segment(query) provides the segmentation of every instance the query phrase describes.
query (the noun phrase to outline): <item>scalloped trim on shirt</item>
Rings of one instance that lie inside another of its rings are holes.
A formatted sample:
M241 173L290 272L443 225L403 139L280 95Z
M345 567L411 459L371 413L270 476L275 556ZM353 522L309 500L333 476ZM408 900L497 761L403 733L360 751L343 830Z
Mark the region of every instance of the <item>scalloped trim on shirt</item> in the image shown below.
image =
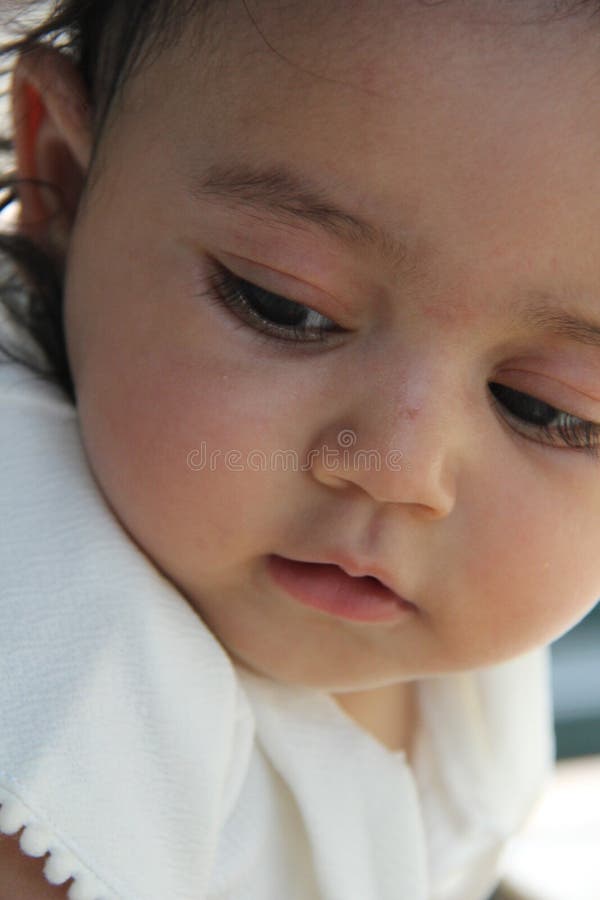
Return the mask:
M67 846L64 841L42 822L24 803L5 787L0 784L0 833L11 837L23 828L19 841L22 852L31 857L42 857L49 854L43 869L44 876L51 885L58 886L70 879L74 879L67 892L68 900L120 900L119 895L107 887Z

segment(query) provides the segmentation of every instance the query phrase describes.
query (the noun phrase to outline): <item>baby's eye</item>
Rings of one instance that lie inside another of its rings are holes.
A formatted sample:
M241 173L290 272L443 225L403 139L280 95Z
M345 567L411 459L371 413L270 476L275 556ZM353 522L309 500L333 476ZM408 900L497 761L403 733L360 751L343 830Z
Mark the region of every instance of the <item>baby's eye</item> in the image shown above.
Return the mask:
M581 450L594 457L600 457L600 424L586 421L554 407L527 394L492 381L488 386L498 408L502 407L502 415L508 413L510 419L518 425L517 431L528 432L525 436L533 435L543 438L540 442L559 447L569 447Z
M220 264L215 264L215 270L209 278L213 296L247 325L254 330L259 331L279 340L298 343L324 342L333 334L337 334L344 331L339 325L312 308L269 291L237 276Z

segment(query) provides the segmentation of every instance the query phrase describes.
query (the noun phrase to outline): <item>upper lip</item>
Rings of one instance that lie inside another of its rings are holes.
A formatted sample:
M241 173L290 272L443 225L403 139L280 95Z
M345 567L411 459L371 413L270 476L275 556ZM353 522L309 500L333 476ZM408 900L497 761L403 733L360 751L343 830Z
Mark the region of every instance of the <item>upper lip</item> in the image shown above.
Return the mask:
M355 558L344 552L338 552L336 551L324 557L307 559L294 559L299 562L336 565L340 568L348 575L354 577L360 577L369 576L375 578L385 587L396 596L405 602L409 602L401 592L397 591L392 578L387 571L378 564L370 561L358 562Z

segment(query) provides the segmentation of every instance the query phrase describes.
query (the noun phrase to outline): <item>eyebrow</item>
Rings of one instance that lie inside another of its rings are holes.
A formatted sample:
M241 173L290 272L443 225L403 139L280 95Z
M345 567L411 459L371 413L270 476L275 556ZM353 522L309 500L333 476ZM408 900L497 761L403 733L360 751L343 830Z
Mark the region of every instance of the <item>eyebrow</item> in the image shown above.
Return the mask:
M591 346L600 347L600 324L581 314L571 313L555 308L553 304L546 299L541 298L537 291L534 296L538 298L530 301L522 310L522 318L526 326L534 329L547 331L555 335L565 337L582 344ZM600 301L597 306L600 308Z
M321 186L304 175L283 164L264 166L239 163L221 164L212 164L190 191L193 198L212 196L259 212L267 211L279 219L293 224L314 225L346 244L369 246L395 265L406 264L410 257L407 243L356 214L338 206ZM559 309L560 298L532 290L518 309L520 322L529 328L548 332L586 345L600 347L600 325L584 315L569 312Z
M266 211L293 224L315 225L338 240L350 245L367 245L381 253L385 258L396 263L405 262L409 256L407 244L357 214L341 208L327 194L325 189L305 176L282 164L271 165L264 167L241 164L213 164L191 191L193 197L212 196L256 210Z

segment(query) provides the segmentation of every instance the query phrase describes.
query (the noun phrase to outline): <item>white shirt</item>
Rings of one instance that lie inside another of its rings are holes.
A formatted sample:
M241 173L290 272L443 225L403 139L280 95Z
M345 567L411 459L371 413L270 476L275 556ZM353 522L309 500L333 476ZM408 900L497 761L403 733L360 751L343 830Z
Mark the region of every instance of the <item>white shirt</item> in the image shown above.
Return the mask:
M282 685L236 666L187 601L129 538L99 492L82 450L76 412L55 386L38 379L22 366L0 363L0 830L12 835L24 826L20 846L30 855L50 854L43 870L51 884L73 879L70 900L468 900L484 900L495 884L497 859L506 841L531 810L551 768L554 754L547 650L478 672L425 680L417 686L421 723L412 770L403 753L390 751L360 727L325 692Z

